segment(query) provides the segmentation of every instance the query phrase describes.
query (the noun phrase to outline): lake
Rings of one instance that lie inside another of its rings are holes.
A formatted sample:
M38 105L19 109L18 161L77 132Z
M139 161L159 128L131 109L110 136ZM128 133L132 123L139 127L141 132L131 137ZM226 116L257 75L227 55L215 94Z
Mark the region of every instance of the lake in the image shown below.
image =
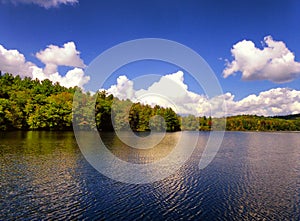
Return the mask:
M73 132L1 132L0 137L0 166L1 170L0 181L0 220L54 220L76 219L99 220L252 220L300 220L300 133L258 132L226 132L221 146L214 160L204 170L199 170L198 165L203 150L209 136L209 132L182 132L189 136L195 136L199 137L195 150L189 159L174 173L160 181L146 184L129 184L116 181L101 174L88 163L82 154L76 142ZM115 156L126 161L131 161L137 164L153 162L168 155L181 132L168 133L163 141L165 145L146 150L133 151L127 147L112 133L102 133L101 137Z

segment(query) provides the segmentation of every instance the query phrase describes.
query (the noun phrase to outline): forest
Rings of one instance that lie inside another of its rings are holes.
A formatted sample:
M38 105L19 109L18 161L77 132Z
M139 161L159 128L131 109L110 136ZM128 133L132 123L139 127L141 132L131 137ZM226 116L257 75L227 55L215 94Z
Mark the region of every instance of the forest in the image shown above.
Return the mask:
M125 130L129 128L134 131L161 131L165 130L170 132L182 130L196 130L207 131L220 129L221 122L226 120L226 130L231 131L300 131L300 114L293 115L268 117L252 115L246 115L232 116L224 118L213 118L209 116L196 117L192 115L180 116L174 112L171 108L164 108L157 105L153 107L139 103L134 103L129 100L120 100L112 95L108 95L105 91L99 91L93 95L88 92L86 93L77 87L67 88L47 80L40 81L36 79L34 80L28 77L23 78L6 73L2 75L0 71L0 130L72 130L72 123L75 123L77 128L83 129L88 129L94 127L101 131ZM80 105L76 105L77 109L72 110L73 104L73 97L76 91L77 98L81 101ZM91 110L90 106L84 104L94 104L94 110Z
M49 80L38 81L37 79L33 80L28 77L23 78L6 73L5 75L0 74L0 130L71 130L73 121L78 128L87 129L90 127L95 127L100 131L111 131L115 129L119 130L131 128L134 131L149 131L150 129L160 131L164 130L172 132L180 130L180 117L170 108L163 108L159 106L153 107L139 103L133 103L128 100L122 101L108 94L104 91L100 91L92 95L89 93L84 93L79 87L69 88L61 86L57 83L53 83ZM79 108L72 111L73 103L73 96L76 91L81 104L76 106ZM95 104L93 112L89 104L92 102ZM74 121L72 119L74 112ZM161 118L157 117L152 116L161 116Z
M198 117L199 123L197 126L194 122L188 119L192 118L196 118L193 115L182 118L182 121L193 122L192 124L188 124L184 127L182 127L182 130L198 130L196 129L203 131L218 130L222 129L220 122L226 120L226 130L229 131L300 131L300 114L294 114L296 115L276 116L272 117L268 117L253 115L245 115L231 116L224 118Z

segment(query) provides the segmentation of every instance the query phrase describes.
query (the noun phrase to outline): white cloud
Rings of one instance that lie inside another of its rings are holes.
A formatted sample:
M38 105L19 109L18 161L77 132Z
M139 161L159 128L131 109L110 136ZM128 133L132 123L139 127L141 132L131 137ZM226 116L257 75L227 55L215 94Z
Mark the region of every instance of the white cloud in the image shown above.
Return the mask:
M157 104L166 107L171 107L176 110L176 112L183 114L193 114L197 115L200 113L204 113L208 114L210 111L210 107L205 96L196 94L188 90L188 86L184 82L184 75L182 71L178 71L178 72L171 74L166 75L161 77L159 81L151 85L148 89L136 91L136 98L141 100L144 103L151 105Z
M77 86L83 88L83 85L87 83L90 79L90 77L89 76L85 76L84 73L83 69L79 68L75 68L67 72L65 76L60 75L58 72L53 73L49 75L46 75L41 68L39 68L35 67L33 70L32 75L33 73L33 79L37 78L37 79L41 80L48 79L52 81L53 82L59 82L61 86L70 87Z
M78 51L77 50L74 42L68 42L63 45L63 47L59 47L55 45L49 45L46 49L36 53L36 57L45 64L45 67L44 72L47 74L51 74L56 72L58 66L62 66L77 67L84 68L85 66L84 62L83 61L80 57L80 52Z
M60 5L66 5L70 4L73 5L78 3L80 1L76 0L2 0L2 2L7 3L5 2L10 2L16 5L21 3L22 4L35 4L41 7L48 9L54 7L58 7Z
M223 72L223 75L225 78L237 72L242 72L242 79L247 80L267 80L278 83L289 82L300 76L300 62L295 61L295 57L293 53L286 47L285 43L281 41L277 41L273 40L271 36L267 36L264 40L265 47L262 49L257 48L253 42L248 40L244 40L239 42L232 47L231 53L234 58L234 60L226 64L226 67Z
M135 102L139 101L145 104L155 105L156 104L166 107L172 107L178 114L193 114L199 116L207 115L216 116L224 116L224 100L227 107L227 115L252 114L268 116L291 114L300 113L300 91L294 90L287 88L277 88L262 92L257 95L250 95L243 99L238 101L234 101L234 95L228 93L209 99L205 96L194 93L188 90L188 86L184 82L184 77L183 72L179 71L173 74L169 74L161 77L159 81L154 83L148 88L135 91L133 88L135 82L130 80L125 76L121 76L119 77L116 85L112 85L108 90L109 93L121 99L130 99Z
M209 101L204 95L200 95L192 92L188 90L188 86L184 82L184 75L182 71L178 71L178 72L171 74L166 75L161 77L159 81L154 83L146 89L142 89L136 91L133 89L134 81L128 80L127 76L120 76L117 81L117 85L113 85L106 91L111 94L120 99L129 99L135 102L141 102L145 104L148 104L153 106L157 104L164 107L169 107L173 108L176 112L182 114L207 115L211 115L212 110L216 115L222 112L220 104L220 98L217 103L216 99ZM211 101L215 101L215 105L212 107Z
M120 99L124 100L129 99L133 101L135 100L135 92L133 88L133 82L130 80L125 76L119 76L117 79L117 84L115 85L113 85L106 91L110 94L112 94Z
M32 69L35 65L31 62L27 62L24 55L22 54L17 50L9 50L5 49L1 44L0 46L0 70L5 73L6 72L13 73L22 76L30 76L31 78Z
M40 80L48 79L55 83L55 82L59 82L62 86L69 87L78 86L83 88L83 85L87 83L90 79L90 77L84 75L83 69L77 67L83 67L85 66L82 60L79 56L79 52L77 51L74 42L65 43L63 48L52 45L43 51L39 52L40 60L45 63L46 68L44 70L33 63L26 60L24 55L17 50L9 50L0 45L0 70L4 73L8 72L15 75L26 76L30 77L34 79L36 78ZM63 76L57 72L57 67L61 65L68 66L74 68L67 72L65 76Z
M228 94L226 101L229 115L246 114L252 114L268 116L280 115L293 114L300 113L300 91L295 90L287 88L275 88L270 90L259 93L259 95L250 95L243 99L239 101L234 101L234 95Z

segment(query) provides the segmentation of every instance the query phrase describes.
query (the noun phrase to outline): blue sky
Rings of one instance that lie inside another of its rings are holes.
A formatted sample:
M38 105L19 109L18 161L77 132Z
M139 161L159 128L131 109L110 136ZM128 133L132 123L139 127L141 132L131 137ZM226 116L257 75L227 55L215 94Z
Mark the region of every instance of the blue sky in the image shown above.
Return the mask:
M259 96L259 93L279 88L294 90L293 95L300 90L300 73L294 73L280 81L272 75L272 66L269 74L255 73L247 78L247 73L252 67L237 68L236 73L231 73L224 79L223 74L227 58L230 62L234 60L231 50L234 45L245 40L252 41L257 49L263 49L266 45L262 46L265 36L271 36L274 42L283 42L288 50L295 55L294 62L296 72L298 72L298 61L300 61L300 31L299 27L300 15L300 2L295 0L281 1L272 0L230 1L175 1L154 1L76 0L65 0L60 2L68 2L56 5L53 3L61 1L51 1L31 0L27 3L23 0L0 0L0 45L6 50L15 49L25 57L25 63L30 62L37 67L43 69L47 63L45 56L36 57L36 53L43 51L50 45L60 47L69 42L73 42L82 62L87 65L98 55L111 47L123 42L140 38L162 38L176 41L189 47L201 55L213 69L225 93L229 93L234 96L234 101L240 101L252 94ZM130 79L137 76L139 72L158 74L164 75L177 72L179 68L171 65L149 65L133 65L127 68L123 68L118 74L124 74ZM48 65L48 69L57 71L63 78L67 72L75 68L78 73L86 67L78 63L61 63L57 60L55 67ZM192 79L186 76L183 81L189 86L189 91L201 94L201 90L194 84ZM247 48L247 44L241 44L240 50L236 50L236 58ZM282 110L279 114L298 112L298 106L288 110ZM6 63L0 61L0 70L14 70L8 68ZM108 83L116 84L116 77ZM292 104L299 101L297 99L291 100ZM246 71L242 80L242 70Z

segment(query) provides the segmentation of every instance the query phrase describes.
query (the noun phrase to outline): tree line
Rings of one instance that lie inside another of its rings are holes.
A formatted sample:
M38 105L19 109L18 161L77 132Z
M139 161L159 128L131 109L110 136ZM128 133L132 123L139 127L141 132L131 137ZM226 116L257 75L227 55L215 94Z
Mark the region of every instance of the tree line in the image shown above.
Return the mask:
M129 128L134 131L148 131L149 129L160 131L164 130L169 131L176 131L180 130L180 117L170 108L165 108L158 106L153 107L139 103L133 103L128 100L120 100L108 94L104 91L100 91L92 95L89 92L85 93L78 87L67 88L62 86L58 83L53 84L49 79L41 81L27 77L23 78L6 73L5 75L0 74L0 130L71 130L73 121L79 128L86 129L94 126L100 131L111 131L115 129L120 130ZM72 110L73 104L73 97L75 93L80 102L81 106L77 106L78 109ZM94 104L94 110L91 109L89 104Z
M224 118L218 118L204 117L206 116L200 117L196 117L192 115L186 116L182 118L182 130L198 130L202 131L219 130L226 129L224 130L231 131L300 131L300 114L295 114L292 115L268 117L253 115L244 115L232 116ZM226 120L226 127L224 128L222 122Z
M226 130L233 131L300 131L300 114L293 114L295 115L280 116L268 117L252 115L243 115L228 117L226 120Z
M223 129L222 122L226 121L226 130L233 131L300 131L300 114L284 116L267 117L252 115L245 115L233 116L225 118L213 118L208 116L196 117L192 115L182 116L177 115L171 108L164 108L157 105L153 107L139 103L134 103L129 100L120 100L112 95L108 95L105 91L99 91L93 95L88 92L84 92L77 87L67 88L62 86L58 83L53 83L48 79L41 81L27 77L23 78L6 73L2 75L0 72L0 130L72 130L72 123L75 123L78 128L87 129L94 127L100 131L104 131L123 130L130 129L134 131L162 131L197 130L206 131ZM73 99L75 92L80 104L75 106L73 111Z

